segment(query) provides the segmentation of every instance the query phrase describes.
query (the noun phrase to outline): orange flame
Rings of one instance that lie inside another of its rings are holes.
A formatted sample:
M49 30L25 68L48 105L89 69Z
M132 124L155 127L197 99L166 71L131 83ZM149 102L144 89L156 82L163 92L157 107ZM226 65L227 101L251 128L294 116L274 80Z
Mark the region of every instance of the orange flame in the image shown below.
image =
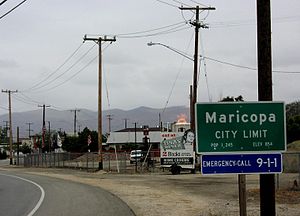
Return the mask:
M187 123L187 116L185 114L181 114L177 116L177 123Z

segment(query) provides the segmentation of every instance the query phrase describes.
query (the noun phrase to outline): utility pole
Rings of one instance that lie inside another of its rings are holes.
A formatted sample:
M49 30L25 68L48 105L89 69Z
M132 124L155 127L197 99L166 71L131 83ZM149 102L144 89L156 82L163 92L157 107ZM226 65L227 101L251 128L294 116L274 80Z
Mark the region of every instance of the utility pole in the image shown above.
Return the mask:
M196 17L196 19L195 20L190 22L191 25L195 26L195 38L194 57L194 64L193 83L192 102L192 107L190 108L191 112L191 128L194 133L195 131L195 105L197 101L197 92L198 72L198 51L199 41L198 43L199 35L199 29L202 28L208 28L207 26L199 21L199 14L201 9L201 11L206 10L215 10L215 8L213 7L201 7L201 8L198 6L194 7L181 7L178 9L183 10L190 10L195 11Z
M15 93L19 92L17 90L13 91L9 90L2 90L2 93L8 93L9 99L9 138L10 154L10 165L14 164L13 163L13 157L12 153L13 149L12 147L13 143L12 128L12 124L11 107L11 93Z
M49 132L48 139L48 144L49 154L51 151L51 132L50 121L46 121L48 122L48 134Z
M5 133L5 139L4 141L7 145L8 141L7 143L8 139L8 133L7 133L9 128L8 125L9 121L2 121L5 122L5 131L6 135Z
M124 120L124 127L126 130L127 126L127 123L129 119L127 118L122 119Z
M258 69L258 101L273 101L272 84L272 63L271 40L271 6L270 0L256 0L257 8L257 47ZM275 199L275 174L260 174L260 204L261 216L276 216Z
M79 109L73 109L75 110L71 110L69 111L74 112L74 136L76 136L77 131L76 130L77 126L76 128L77 120L77 112L81 112L80 111Z
M31 137L31 133L30 132L34 130L31 129L31 125L34 123L31 122L26 123L28 126L28 130L27 128L28 134L29 139Z
M19 147L20 143L19 134L19 127L17 127L17 165L19 165Z
M99 53L98 72L98 144L99 164L99 170L103 170L103 164L102 145L102 42L115 42L116 40L117 39L113 38L110 39L105 36L104 37L92 38L88 37L85 35L83 39L85 41L93 41L97 43L99 47Z
M43 109L43 113L42 128L42 148L46 147L45 146L45 134L46 130L45 121L45 112L46 108L50 107L48 104L47 107L44 103L43 105L38 105L38 107L42 107Z
M113 119L111 114L109 114L107 115L108 123L108 129L110 131L108 131L110 135L111 129L111 120Z

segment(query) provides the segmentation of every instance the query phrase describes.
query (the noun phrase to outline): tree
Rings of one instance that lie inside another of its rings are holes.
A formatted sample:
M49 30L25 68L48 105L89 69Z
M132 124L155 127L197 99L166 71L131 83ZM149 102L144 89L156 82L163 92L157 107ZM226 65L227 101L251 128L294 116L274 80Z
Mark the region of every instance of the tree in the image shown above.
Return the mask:
M222 102L233 102L234 101L239 102L244 101L243 97L241 95L235 98L232 96L231 97L229 96L226 97L219 101Z
M298 100L297 102L293 102L289 104L286 105L286 118L287 136L287 142L290 143L297 140L300 140L300 103Z
M23 153L24 154L31 153L31 149L29 145L25 144L23 144L22 146L21 144L19 151Z
M300 115L296 115L298 116L293 116L288 119L287 122L287 142L290 143L297 140L300 140Z
M98 134L96 131L92 131L85 127L82 132L80 132L79 131L78 136L68 136L66 135L64 140L62 148L67 151L74 152L87 152L89 148L91 152L95 152L98 151ZM102 138L102 142L106 142L108 140L107 139L103 134ZM89 146L88 145L88 137L91 136L91 142Z
M7 154L6 151L4 151L0 149L0 160L5 159L7 158Z

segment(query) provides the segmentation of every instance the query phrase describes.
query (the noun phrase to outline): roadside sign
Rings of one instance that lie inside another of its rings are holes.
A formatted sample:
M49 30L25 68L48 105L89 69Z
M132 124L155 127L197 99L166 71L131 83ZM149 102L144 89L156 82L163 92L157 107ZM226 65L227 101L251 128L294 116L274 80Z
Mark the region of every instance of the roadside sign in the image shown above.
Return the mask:
M239 154L217 155L202 155L201 166L201 170L202 174L250 174L257 173L255 174L270 173L282 173L282 157L281 153L273 153L271 154Z
M223 103L197 103L195 108L196 110L196 148L198 154L203 153L243 152L280 151L286 151L285 120L285 107L283 102L245 102Z
M194 133L193 133L189 130L188 130L184 132L186 133L169 133L171 132L162 133L162 140L160 144L160 158L161 166L164 167L169 167L174 164L178 164L177 165L187 169L194 169L195 161L195 154L193 149Z

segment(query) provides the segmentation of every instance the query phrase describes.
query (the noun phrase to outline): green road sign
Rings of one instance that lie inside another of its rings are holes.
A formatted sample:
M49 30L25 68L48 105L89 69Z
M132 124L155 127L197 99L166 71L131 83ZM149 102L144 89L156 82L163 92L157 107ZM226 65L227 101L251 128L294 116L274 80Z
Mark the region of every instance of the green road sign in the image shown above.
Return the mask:
M285 120L285 106L283 102L254 102L250 103L246 102L220 102L218 103L197 103L195 108L196 110L196 137L197 153L232 152L247 152L270 151L286 151Z

